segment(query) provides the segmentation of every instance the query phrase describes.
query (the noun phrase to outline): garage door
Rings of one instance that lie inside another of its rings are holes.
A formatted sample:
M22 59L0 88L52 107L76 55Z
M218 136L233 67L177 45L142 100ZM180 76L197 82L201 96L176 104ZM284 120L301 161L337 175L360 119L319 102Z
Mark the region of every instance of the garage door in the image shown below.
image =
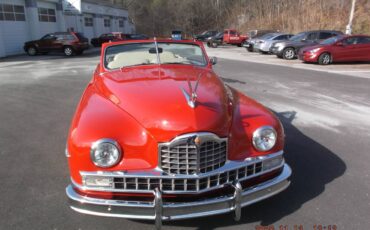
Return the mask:
M93 22L94 24L93 16L90 14L84 14L84 25L83 30L84 36L91 40L91 38L95 37L94 34L94 27Z
M38 8L40 27L40 37L46 34L55 32L59 32L56 20L56 4L54 3L42 2L38 2L37 4Z
M8 1L0 0L0 21L1 33L4 50L4 55L9 55L21 53L23 52L23 48L24 42L29 41L25 12L25 5L24 1L16 1L18 0Z

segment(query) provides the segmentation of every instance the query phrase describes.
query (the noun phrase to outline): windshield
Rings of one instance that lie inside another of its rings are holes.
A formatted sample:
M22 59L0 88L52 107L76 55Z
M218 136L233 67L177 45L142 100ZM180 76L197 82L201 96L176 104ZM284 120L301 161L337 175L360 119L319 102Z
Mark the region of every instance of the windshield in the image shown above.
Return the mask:
M276 36L276 34L274 33L269 33L264 35L260 38L263 39L267 40Z
M157 58L156 51L154 43L132 43L130 44L125 44L112 46L108 47L105 51L104 64L107 69L114 69L131 66L157 64ZM202 50L199 46L194 44L178 43L163 43L159 42L158 46L160 62L162 64L180 64L201 66L205 66L207 62Z
M217 37L223 37L223 32L219 32L214 36Z
M306 33L302 32L303 33L300 33L296 35L295 35L288 40L292 41L299 41L303 39L304 38L305 38Z
M337 36L329 38L319 43L322 44L327 45L332 44L338 41L340 39L344 37L340 35L341 36Z

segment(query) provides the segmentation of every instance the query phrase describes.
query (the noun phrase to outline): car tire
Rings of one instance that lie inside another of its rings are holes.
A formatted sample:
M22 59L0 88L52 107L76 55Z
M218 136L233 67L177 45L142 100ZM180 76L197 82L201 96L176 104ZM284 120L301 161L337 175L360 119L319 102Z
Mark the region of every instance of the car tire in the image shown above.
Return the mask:
M70 46L65 46L63 49L63 54L64 52L65 56L71 56L75 53L72 47Z
M319 64L322 65L327 65L331 63L332 62L331 57L332 56L328 53L327 52L323 53L319 56L318 61Z
M242 47L242 44L237 44L238 47Z
M254 50L253 46L251 44L248 48L247 46L247 51L249 52L253 52Z
M212 48L217 48L218 46L219 45L215 42L212 42L211 45Z
M29 56L34 56L37 54L37 50L36 47L32 46L31 46L27 48L27 51L26 51Z
M284 59L289 60L290 60L294 59L296 55L295 50L294 48L288 47L290 48L285 48L283 51L282 55Z

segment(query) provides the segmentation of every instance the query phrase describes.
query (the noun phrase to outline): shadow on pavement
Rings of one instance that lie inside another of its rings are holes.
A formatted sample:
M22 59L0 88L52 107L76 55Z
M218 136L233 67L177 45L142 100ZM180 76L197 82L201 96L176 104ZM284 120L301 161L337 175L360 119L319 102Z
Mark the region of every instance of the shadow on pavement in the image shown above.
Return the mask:
M264 226L273 224L288 215L300 209L302 205L323 193L325 189L325 185L344 174L346 170L346 165L339 157L324 146L309 137L305 135L291 124L297 112L284 112L276 114L284 125L286 135L285 156L286 161L291 167L293 171L291 179L291 184L288 189L275 196L242 209L242 218L238 223L233 220L232 214L228 214L195 219L169 222L164 223L165 226L188 227L194 227L198 229L215 229L221 227L229 227L256 222Z

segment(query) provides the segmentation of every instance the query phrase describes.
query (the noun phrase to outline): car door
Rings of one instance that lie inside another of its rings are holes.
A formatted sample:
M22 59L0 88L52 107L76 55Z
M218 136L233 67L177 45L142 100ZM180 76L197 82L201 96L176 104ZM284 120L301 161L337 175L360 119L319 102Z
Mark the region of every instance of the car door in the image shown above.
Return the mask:
M230 37L229 32L228 30L225 30L223 36L223 40L225 43L229 43L229 35Z
M370 61L370 37L369 37L361 36L363 37L358 37L357 41L358 49L357 48L358 56L358 61Z
M52 42L57 38L52 34L48 34L43 37L37 42L37 47L38 45L37 49L42 52L49 51L50 51L50 50L52 46Z
M240 42L239 41L239 34L235 31L231 30L230 32L230 36L229 40L230 38L229 43L231 44Z
M358 50L357 43L357 37L349 37L337 42L334 46L335 46L332 51L333 61L355 61L358 57L358 53L357 55Z
M65 41L67 40L66 35L62 34L58 34L56 35L55 36L55 40L54 38L51 42L50 50L57 51L61 51L63 48Z
M298 43L295 46L297 53L299 53L299 51L301 48L314 45L318 43L318 32L309 32L311 33L307 33L307 35Z

